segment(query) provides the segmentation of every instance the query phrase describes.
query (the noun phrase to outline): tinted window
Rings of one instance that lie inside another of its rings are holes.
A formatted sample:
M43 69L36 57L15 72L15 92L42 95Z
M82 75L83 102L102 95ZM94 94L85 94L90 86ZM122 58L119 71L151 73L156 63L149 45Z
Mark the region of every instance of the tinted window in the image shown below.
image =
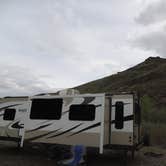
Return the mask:
M141 112L140 107L138 103L135 103L135 122L136 124L140 124L141 120Z
M95 118L95 107L96 109L95 105L72 105L70 106L69 115L69 119L72 120L88 121L93 121Z
M124 124L123 120L124 112L124 106L123 102L116 102L115 107L115 128L118 129L122 129Z
M62 99L34 99L32 102L31 112L30 117L30 119L42 119L55 120L59 120L61 118L62 108L62 103L63 103Z
M3 119L6 120L10 120L10 121L14 120L16 112L16 110L14 109L5 109L4 114L4 115Z

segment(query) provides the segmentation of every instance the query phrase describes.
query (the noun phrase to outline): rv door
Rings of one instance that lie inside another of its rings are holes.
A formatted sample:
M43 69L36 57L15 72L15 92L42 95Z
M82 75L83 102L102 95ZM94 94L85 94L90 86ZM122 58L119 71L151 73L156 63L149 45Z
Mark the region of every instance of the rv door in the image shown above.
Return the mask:
M110 144L113 145L129 145L129 146L133 144L133 118L134 120L133 111L133 97L132 93L131 95L123 94L125 95L113 95L111 98L111 104L110 108L111 114L110 119L111 117L110 132Z

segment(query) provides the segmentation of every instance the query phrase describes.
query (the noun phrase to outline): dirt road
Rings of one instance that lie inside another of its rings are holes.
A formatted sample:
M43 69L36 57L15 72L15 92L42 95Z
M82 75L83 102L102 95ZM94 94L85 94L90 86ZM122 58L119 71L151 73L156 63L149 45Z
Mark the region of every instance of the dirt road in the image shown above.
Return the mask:
M24 149L20 150L17 149L15 144L13 142L13 144L5 142L0 142L0 166L56 166L57 164L55 159L50 159L50 157L48 154L46 149L38 148L40 147L29 146L25 146ZM140 152L136 153L135 159L132 162L130 155L128 155L128 160L127 165L130 166L166 166L166 150L165 150L161 148L153 147L149 147L147 148L143 148ZM123 157L122 154L117 154L110 152L108 152L104 155L97 155L93 153L88 154L88 165L93 166L111 166L109 165L119 166L124 165Z

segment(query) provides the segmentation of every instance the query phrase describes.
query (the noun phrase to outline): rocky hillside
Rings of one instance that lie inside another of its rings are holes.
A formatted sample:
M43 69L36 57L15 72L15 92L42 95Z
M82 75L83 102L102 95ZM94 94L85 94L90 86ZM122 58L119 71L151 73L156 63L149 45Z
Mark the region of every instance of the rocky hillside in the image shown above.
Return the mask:
M143 62L133 67L126 70L110 76L81 85L75 88L77 89L82 93L88 93L105 92L109 92L130 91L138 91L141 95L142 97L146 95L153 99L155 102L155 106L166 107L166 59L165 59L158 57L150 57Z

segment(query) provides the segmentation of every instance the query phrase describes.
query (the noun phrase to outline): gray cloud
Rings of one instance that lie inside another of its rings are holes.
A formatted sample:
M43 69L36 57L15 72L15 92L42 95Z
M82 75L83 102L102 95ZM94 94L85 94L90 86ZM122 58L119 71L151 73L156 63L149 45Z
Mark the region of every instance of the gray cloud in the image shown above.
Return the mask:
M151 52L152 55L150 56L159 56L166 57L166 49L165 45L166 41L166 22L165 24L166 16L166 2L165 0L161 0L159 1L151 2L148 6L144 8L144 9L135 20L136 20L137 23L141 25L140 31L137 32L139 32L136 36L133 42L133 45L144 50Z
M161 1L157 1L150 4L146 7L145 8L139 15L135 20L139 23L145 25L147 25L159 22L164 21L166 20L166 1L164 0L159 0Z
M4 76L0 74L1 84L0 94L6 94L4 95L18 93L20 94L32 92L36 92L50 88L63 88L72 87L85 82L100 78L106 75L112 74L124 69L144 60L147 55L145 52L135 49L129 47L127 41L128 35L135 27L134 16L138 8L136 2L132 0L123 1L121 0L66 0L27 0L8 0L0 2L0 60L1 64L8 64L10 71ZM17 66L20 70L18 74L11 72L17 70L10 66ZM2 70L4 75L7 66L3 66ZM23 77L24 73L29 73Z
M50 87L42 80L41 80L40 76L36 76L34 72L33 72L28 69L20 67L9 65L2 65L1 63L0 68L0 93L1 91L0 96L13 95L30 95L47 91L51 90L50 89Z
M166 57L166 45L165 47L166 39L166 32L165 34L166 28L163 28L159 31L155 31L147 33L137 38L134 42L135 46L136 46L149 51L153 51L159 55L163 57Z

